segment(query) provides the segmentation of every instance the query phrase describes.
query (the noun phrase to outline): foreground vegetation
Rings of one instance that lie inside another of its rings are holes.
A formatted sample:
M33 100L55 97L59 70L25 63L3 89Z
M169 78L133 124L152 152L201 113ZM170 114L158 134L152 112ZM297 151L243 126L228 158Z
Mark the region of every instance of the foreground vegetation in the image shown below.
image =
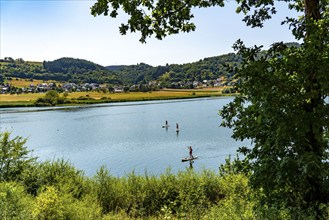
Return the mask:
M171 173L170 168L160 176L137 175L133 172L122 177L113 177L106 167L101 167L93 177L88 177L64 159L42 162L38 162L36 158L32 157L25 145L26 140L20 137L10 138L10 133L0 133L0 219L7 219L139 219L251 219L319 219L312 209L303 210L296 207L289 209L284 209L278 206L273 207L262 205L258 199L261 192L252 190L249 185L249 175L240 173L238 168L241 164L238 159L232 162L228 159L226 164L221 165L218 173L207 170L196 172L190 169L176 174ZM325 204L319 204L323 213L323 218L328 218L329 206Z

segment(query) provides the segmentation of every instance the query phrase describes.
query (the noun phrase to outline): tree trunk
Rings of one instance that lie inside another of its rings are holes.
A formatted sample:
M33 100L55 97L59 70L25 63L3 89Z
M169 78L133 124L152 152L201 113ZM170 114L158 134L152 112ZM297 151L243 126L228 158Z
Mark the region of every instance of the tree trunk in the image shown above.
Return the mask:
M319 6L319 0L306 0L304 1L305 5L305 15L306 19L310 19L311 18L315 20L317 20L321 18L321 16Z
M312 59L309 66L308 73L308 84L305 89L308 96L306 98L304 108L307 115L315 116L316 112L324 103L321 96L321 86L319 83L317 74L317 66L315 64L319 54L321 54L324 46L321 40L316 42L320 45L314 45L314 37L316 37L313 22L321 19L319 0L304 0L305 6L306 36L304 40L305 50L308 58ZM305 151L312 154L317 161L313 161L318 165L321 164L324 155L323 138L323 128L318 125L318 120L311 120L308 130L305 135ZM316 203L326 203L328 199L323 190L323 178L320 174L322 170L312 173L312 175L307 177L307 181L311 189L306 194L305 201L310 205L316 205ZM320 210L316 210L318 215L316 217L320 218L321 214ZM323 166L318 166L320 170Z

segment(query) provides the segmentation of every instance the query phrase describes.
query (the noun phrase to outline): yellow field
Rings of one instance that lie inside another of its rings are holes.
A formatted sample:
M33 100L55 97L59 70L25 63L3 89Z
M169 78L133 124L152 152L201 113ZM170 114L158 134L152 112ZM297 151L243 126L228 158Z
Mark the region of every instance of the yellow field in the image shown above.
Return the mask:
M38 66L42 66L43 64L43 62L37 61L26 61L27 63Z
M17 88L27 87L31 84L33 84L35 87L37 84L46 83L56 83L58 86L59 82L52 80L48 81L38 80L34 79L33 81L28 80L19 78L14 78L11 80L5 80L5 83L9 83L12 86L19 87Z
M100 99L105 97L114 101L129 101L133 100L154 99L165 99L182 98L210 96L218 96L222 94L220 89L215 90L199 89L195 89L193 90L166 90L150 92L143 93L141 92L119 93L111 94L113 93L91 92L74 92L69 94L67 98L71 98L88 97L95 99ZM27 94L18 94L20 95L14 94L15 95L7 94L0 94L0 103L12 102L33 101L39 98L44 96L44 93L29 93Z
M89 97L96 99L101 99L102 97L106 97L111 99L112 100L137 100L141 99L158 98L162 99L163 98L173 98L177 97L177 98L181 97L198 96L212 95L216 95L216 93L219 95L218 93L210 92L198 91L200 92L194 91L190 91L186 90L182 91L172 91L165 90L161 91L147 92L145 93L141 92L119 93L112 94L106 93L107 94L95 92L80 92L70 93L68 97L69 98L77 98L83 96L89 95Z
M42 66L43 64L43 62L37 61L26 61L26 63L37 66ZM13 63L7 62L0 62L0 65L4 65L2 66L8 65Z
M36 100L36 99L44 96L44 94L42 93L30 93L26 94L18 94L20 95L15 94L11 95L12 94L0 94L0 102L15 102L28 101L32 101Z

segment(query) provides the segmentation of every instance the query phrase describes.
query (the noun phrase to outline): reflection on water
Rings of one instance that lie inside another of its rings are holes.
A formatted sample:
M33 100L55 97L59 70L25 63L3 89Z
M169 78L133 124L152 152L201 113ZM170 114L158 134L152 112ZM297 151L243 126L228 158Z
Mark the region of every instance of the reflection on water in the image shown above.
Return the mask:
M229 154L236 155L235 150L242 144L233 140L229 129L220 127L221 120L218 114L218 110L233 98L226 98L182 100L176 101L158 101L102 104L95 106L66 108L48 108L44 111L39 108L20 108L0 110L1 116L1 131L7 130L12 131L12 136L28 137L27 146L34 151L34 155L43 160L61 158L67 159L78 168L85 171L86 175L93 175L100 166L106 165L112 174L121 176L133 170L137 173L144 174L146 170L150 174L161 174L169 167L175 172L193 167L197 170L205 168L217 170L220 163L223 163ZM195 154L200 157L193 163L182 163L180 159L189 155L186 147L192 145ZM180 132L176 132L175 123L179 123ZM162 127L167 119L170 126L166 128Z

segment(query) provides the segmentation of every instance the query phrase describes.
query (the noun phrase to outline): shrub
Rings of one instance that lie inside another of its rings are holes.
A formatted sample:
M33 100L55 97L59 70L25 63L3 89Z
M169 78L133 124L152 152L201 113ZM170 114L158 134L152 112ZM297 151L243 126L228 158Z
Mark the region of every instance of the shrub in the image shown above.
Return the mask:
M32 199L29 195L25 193L25 191L24 187L14 182L0 182L0 219L29 219L33 216L29 215L31 214L32 207L31 205Z
M57 189L55 187L51 186L47 186L42 193L39 194L36 198L35 205L34 209L32 213L33 217L37 218L38 219L50 219L48 220L55 219L64 219L64 205L61 199L58 194L59 194Z
M20 137L15 137L14 139L10 139L10 132L4 132L0 134L0 150L1 148L0 155L0 181L8 181L19 180L22 173L25 169L29 169L29 167L33 165L36 160L36 158L29 156L30 151L24 146L27 140Z
M79 198L83 195L86 188L85 182L86 182L82 171L77 170L73 165L63 159L59 159L51 162L47 161L40 164L39 173L39 177L41 181L41 186L50 185L55 186L63 192L68 192L74 196L75 198Z

